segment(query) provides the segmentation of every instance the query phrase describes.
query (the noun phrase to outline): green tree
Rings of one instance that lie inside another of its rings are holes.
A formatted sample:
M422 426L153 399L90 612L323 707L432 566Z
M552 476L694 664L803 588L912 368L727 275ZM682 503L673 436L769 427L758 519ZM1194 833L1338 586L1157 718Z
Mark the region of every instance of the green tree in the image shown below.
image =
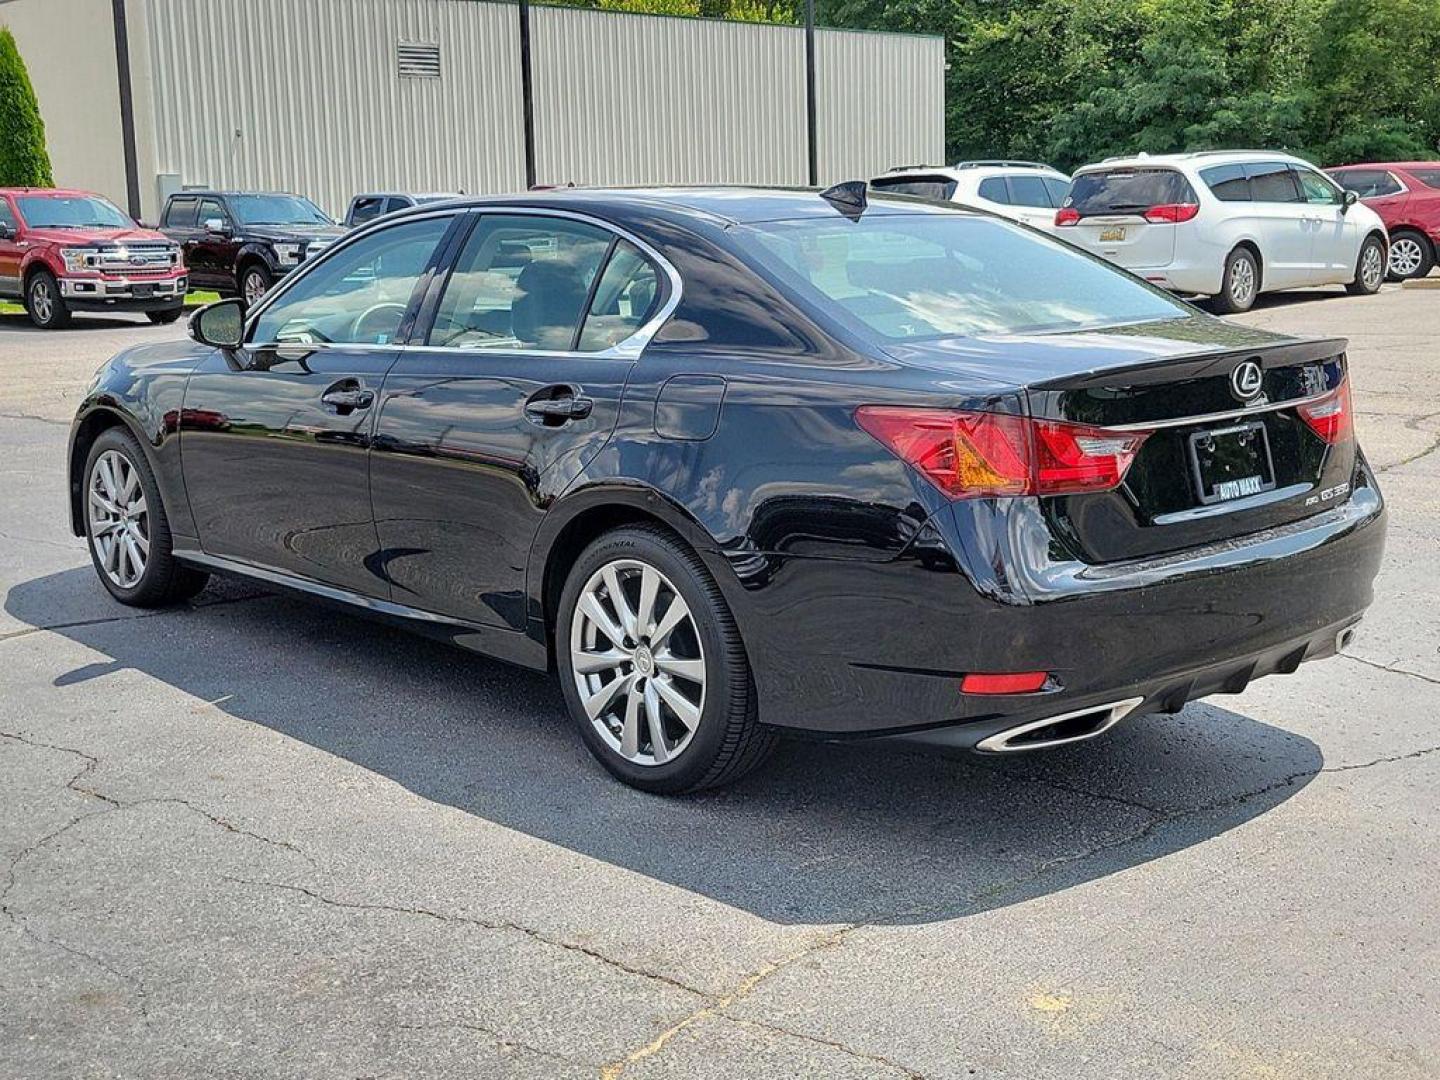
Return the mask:
M54 182L45 143L44 128L37 101L24 64L11 32L0 27L0 186L53 187Z

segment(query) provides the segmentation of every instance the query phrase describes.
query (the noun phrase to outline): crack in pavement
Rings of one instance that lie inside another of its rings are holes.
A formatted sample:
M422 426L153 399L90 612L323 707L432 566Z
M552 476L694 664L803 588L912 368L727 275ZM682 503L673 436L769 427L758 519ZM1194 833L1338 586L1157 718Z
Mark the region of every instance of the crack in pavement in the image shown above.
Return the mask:
M9 896L18 882L20 864L77 826L95 819L126 810L155 805L176 805L200 816L226 831L300 854L314 868L315 861L290 842L270 838L243 828L185 799L174 796L159 796L123 802L81 783L82 779L99 766L101 758L76 748L37 740L17 732L0 731L0 738L28 746L76 756L83 760L83 766L66 780L64 788L105 804L102 808L72 817L69 821L21 848L10 860L6 868L6 882L0 893L0 917L6 918L26 937L43 945L51 946L90 963L133 988L139 1014L146 1027L150 1022L147 989L141 977L123 971L101 958L59 939L43 935L29 925L26 915L10 905Z
M779 1025L747 1018L735 1018L726 1016L725 1021L741 1026L756 1028L783 1036L793 1038L813 1044L834 1049L853 1057L899 1072L909 1080L925 1080L923 1074L910 1067L883 1056L857 1050L839 1041L791 1030Z
M1440 685L1440 679L1393 665L1386 665L1348 653L1342 653L1340 657L1384 672L1396 674L1412 678L1434 685Z
M342 909L406 915L426 918L449 924L466 925L495 932L508 931L517 932L541 943L585 956L629 974L660 982L694 996L710 999L712 995L671 976L638 967L612 957L590 946L551 936L541 931L510 920L489 920L474 916L446 913L427 908L337 899L306 886L221 875L222 879L237 884L286 891L303 895L324 905Z
M0 413L0 419L31 421L55 426L68 427L72 421L68 419L60 419L33 414L17 413Z

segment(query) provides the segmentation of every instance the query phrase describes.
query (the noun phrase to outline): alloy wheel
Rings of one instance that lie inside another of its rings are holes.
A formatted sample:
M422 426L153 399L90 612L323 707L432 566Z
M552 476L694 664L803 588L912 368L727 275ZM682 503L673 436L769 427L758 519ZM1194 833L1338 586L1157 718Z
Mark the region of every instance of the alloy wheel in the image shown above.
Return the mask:
M1389 262L1389 270L1394 275L1407 278L1415 275L1424 261L1424 254L1418 241L1411 237L1405 236L1393 241L1390 249Z
M1379 244L1371 243L1366 249L1362 258L1361 267L1361 279L1366 288L1372 291L1379 288L1385 272L1385 261Z
M1246 258L1239 258L1232 264L1230 284L1230 296L1235 305L1242 308L1247 307L1253 300L1255 288L1255 271L1252 262Z
M111 582L123 589L135 588L144 575L149 555L149 521L145 497L138 470L130 460L117 450L107 450L96 459L87 486L87 511L91 537L101 568Z
M55 298L47 280L42 276L32 284L30 296L31 310L37 320L46 323L50 321L54 313Z
M684 752L699 725L705 700L706 666L699 634L689 606L671 581L655 567L633 558L607 562L585 581L571 619L570 658L575 683L588 720L609 748L627 761L642 766L664 765Z
M263 277L260 273L252 271L245 276L243 294L248 307L258 303L268 290Z

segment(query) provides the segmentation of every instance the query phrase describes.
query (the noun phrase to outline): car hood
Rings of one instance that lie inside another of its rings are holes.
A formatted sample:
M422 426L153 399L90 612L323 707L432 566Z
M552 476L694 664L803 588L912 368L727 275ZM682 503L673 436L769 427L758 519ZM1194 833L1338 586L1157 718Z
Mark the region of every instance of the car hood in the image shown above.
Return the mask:
M143 228L93 228L79 229L57 228L32 228L26 230L25 239L32 243L42 243L66 246L142 243L170 243L169 238L157 231Z
M334 240L347 234L347 230L337 226L315 225L250 225L242 227L242 234L247 237L276 241L297 241Z
M945 339L921 343L891 344L886 352L907 365L1018 388L1122 368L1135 367L1179 358L1265 347L1294 340L1285 336L1224 321L1199 313L1193 316L1092 330Z

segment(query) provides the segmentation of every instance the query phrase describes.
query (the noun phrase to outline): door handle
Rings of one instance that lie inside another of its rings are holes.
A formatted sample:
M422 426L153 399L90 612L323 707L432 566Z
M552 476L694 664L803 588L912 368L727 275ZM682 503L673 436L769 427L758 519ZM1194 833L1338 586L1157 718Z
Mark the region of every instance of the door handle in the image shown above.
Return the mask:
M358 409L366 409L373 403L374 394L371 390L360 388L352 382L337 384L321 395L321 401L334 409L340 415L346 415Z
M584 419L592 413L593 401L588 398L576 396L534 399L526 403L524 410L527 416L548 424L561 424L571 420Z

